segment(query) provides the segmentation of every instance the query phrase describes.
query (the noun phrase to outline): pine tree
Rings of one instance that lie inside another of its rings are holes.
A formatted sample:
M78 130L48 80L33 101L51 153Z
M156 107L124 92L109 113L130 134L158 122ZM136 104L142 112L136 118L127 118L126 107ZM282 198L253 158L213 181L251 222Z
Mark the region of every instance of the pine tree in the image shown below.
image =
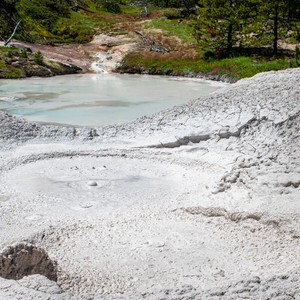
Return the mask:
M274 56L278 53L278 42L280 38L286 38L288 31L297 32L299 37L300 0L205 0L199 0L200 7L197 11L197 19L194 23L194 27L195 35L199 42L199 45L207 52L211 52L220 56L227 56L231 54L234 46L241 45L245 46L252 43L262 45L266 45L272 42L272 47Z
M289 30L295 30L299 29L300 7L300 0L266 0L260 2L260 12L259 21L260 25L261 35L265 37L266 42L272 42L273 53L275 56L278 52L278 42L280 38L285 38Z
M225 56L230 55L235 45L241 43L244 38L243 33L244 28L257 16L257 0L248 0L244 1L240 0L200 0L199 3L200 7L197 11L197 19L194 23L195 34L200 46L208 52L212 52L218 55Z

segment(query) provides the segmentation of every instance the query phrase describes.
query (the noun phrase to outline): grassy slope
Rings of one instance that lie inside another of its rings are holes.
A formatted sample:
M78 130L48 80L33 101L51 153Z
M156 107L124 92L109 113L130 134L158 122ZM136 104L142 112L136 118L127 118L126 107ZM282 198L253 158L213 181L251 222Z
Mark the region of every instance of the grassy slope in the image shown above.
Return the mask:
M272 57L252 56L244 56L222 59L212 59L206 60L202 59L201 49L199 49L193 36L192 29L187 20L179 21L178 19L170 20L164 17L161 17L144 23L144 29L153 39L157 39L163 44L164 38L161 36L168 36L169 40L172 36L177 38L181 47L170 53L162 54L155 54L147 52L140 54L134 53L130 54L125 58L124 63L120 71L138 73L178 75L185 76L192 76L203 75L215 79L227 78L231 81L235 81L239 79L252 76L260 72L284 69L291 67L296 67L300 65L296 63L295 58L287 57L276 58ZM172 50L170 42L163 45ZM154 33L159 30L160 34ZM151 30L154 32L152 35Z
M22 69L12 65L13 60L15 56L19 56L19 51L16 49L11 49L4 47L0 47L0 78L23 78L25 77L25 73Z
M192 28L187 21L183 21L179 24L178 19L170 20L165 17L161 17L152 20L144 24L145 29L153 29L157 28L160 29L167 35L175 36L179 38L183 43L190 44L195 44L196 42L195 38L193 36L193 32Z
M88 6L84 6L86 10L80 9L76 11L70 10L70 14L67 16L62 16L56 17L55 22L47 26L25 14L21 15L26 24L26 28L30 28L29 33L36 43L84 43L89 42L95 33L110 33L114 34L121 33L122 29L122 23L131 17L136 13L135 11L126 9L125 13L118 15L106 12L100 8L97 8L92 2L87 1Z
M285 69L291 66L290 60L285 58L270 60L262 58L243 57L245 56L225 59L208 61L201 59L189 59L169 58L161 56L154 58L146 55L142 56L138 54L128 54L120 71L131 73L163 74L167 75L188 76L206 76L212 79L227 79L231 81L235 81L239 79L252 76L260 72Z

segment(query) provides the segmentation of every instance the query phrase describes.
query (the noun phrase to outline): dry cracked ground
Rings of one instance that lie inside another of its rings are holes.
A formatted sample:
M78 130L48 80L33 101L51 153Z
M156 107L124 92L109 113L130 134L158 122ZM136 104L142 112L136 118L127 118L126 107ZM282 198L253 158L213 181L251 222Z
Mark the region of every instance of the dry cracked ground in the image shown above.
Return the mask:
M31 123L0 113L0 250L0 299L230 299L300 299L300 135L300 68L285 71L264 73L240 81L210 95L130 123L100 128L83 128L50 126Z

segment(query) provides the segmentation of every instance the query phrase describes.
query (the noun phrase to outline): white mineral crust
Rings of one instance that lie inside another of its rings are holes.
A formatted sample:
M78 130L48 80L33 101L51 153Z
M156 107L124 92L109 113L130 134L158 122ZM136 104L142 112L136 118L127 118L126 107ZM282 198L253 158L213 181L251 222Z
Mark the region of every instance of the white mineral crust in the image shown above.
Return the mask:
M29 123L0 112L0 250L0 299L242 299L300 299L300 84L300 68L276 72L263 73L240 81L210 95L127 124L100 128L79 128L51 126ZM31 270L43 270L33 276Z

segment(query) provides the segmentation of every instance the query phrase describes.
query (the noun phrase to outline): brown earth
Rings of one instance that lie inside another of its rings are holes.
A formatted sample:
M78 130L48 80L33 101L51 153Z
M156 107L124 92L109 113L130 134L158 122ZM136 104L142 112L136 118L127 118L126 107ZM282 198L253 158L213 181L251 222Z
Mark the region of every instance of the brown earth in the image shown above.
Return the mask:
M113 37L103 34L102 34L94 37L94 38L90 43L84 44L51 45L33 44L14 40L11 44L18 48L30 48L33 53L40 51L45 58L58 61L65 64L71 64L80 67L83 72L87 72L92 71L92 64L96 59L98 53L109 56L110 64L113 68L115 64L119 63L127 53L134 50L136 46L134 39L123 35Z

